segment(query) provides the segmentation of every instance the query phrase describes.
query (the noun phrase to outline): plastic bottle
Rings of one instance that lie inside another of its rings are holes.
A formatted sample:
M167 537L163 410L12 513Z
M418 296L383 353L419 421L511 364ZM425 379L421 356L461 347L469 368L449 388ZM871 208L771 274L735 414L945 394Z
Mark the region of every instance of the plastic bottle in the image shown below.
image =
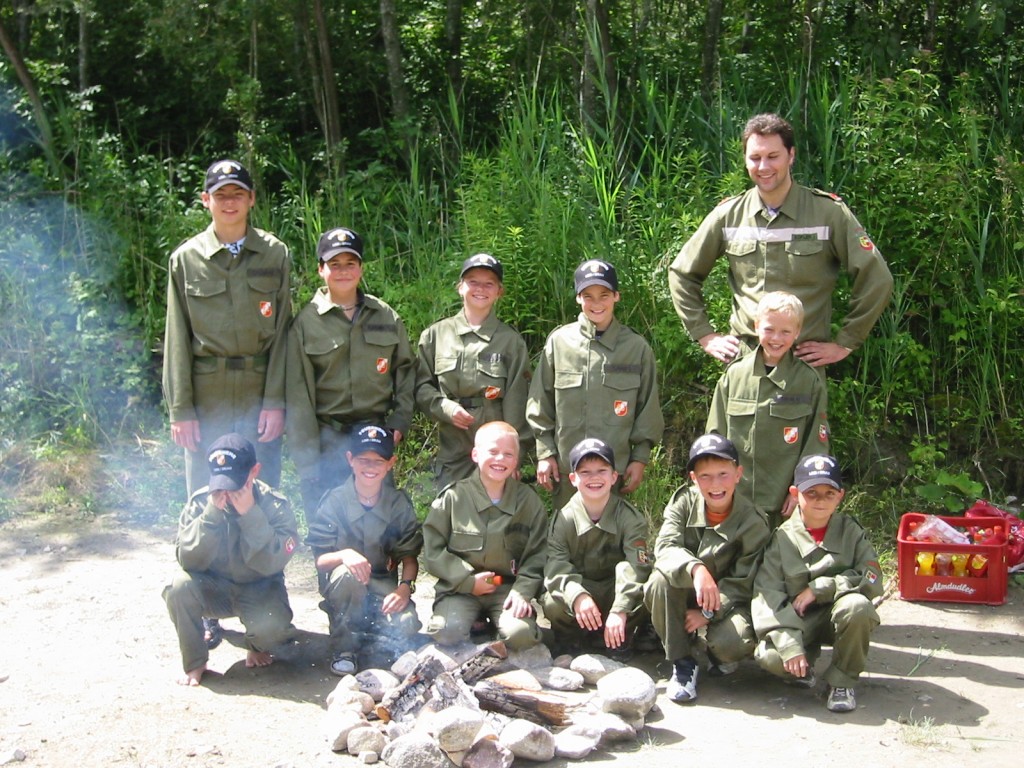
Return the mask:
M986 575L988 564L988 559L986 556L979 553L972 556L969 563L969 571L972 577L982 577Z
M503 582L502 575L498 574L485 579L486 583L495 585L500 586Z
M920 524L911 530L909 535L919 541L953 544L971 544L970 538L966 534L950 525L940 518L933 515L927 515Z
M935 566L934 568L935 555L933 552L925 551L917 552L916 558L917 564L917 575L926 576L931 576L935 575Z
M951 576L951 569L952 555L949 553L939 553L935 555L935 567L936 575L941 576Z
M951 557L952 576L956 578L965 578L967 575L967 571L969 555L966 553L954 553Z

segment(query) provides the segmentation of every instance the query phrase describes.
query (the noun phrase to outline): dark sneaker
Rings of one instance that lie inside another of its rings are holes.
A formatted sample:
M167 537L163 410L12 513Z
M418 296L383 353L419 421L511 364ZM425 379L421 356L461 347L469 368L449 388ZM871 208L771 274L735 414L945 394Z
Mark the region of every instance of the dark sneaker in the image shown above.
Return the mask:
M671 701L678 703L686 703L695 701L697 697L697 681L699 673L698 665L693 658L685 658L673 662L673 673L666 686L666 693Z
M856 709L856 702L854 688L834 687L830 686L826 705L828 710L832 712L849 712Z
M645 653L654 652L663 652L663 645L652 624L648 622L638 628L633 639L633 647L639 652Z
M807 673L803 678L799 677L791 676L787 682L794 686L809 689L816 687L817 681L816 676L813 669L808 669Z
M340 652L332 656L329 666L331 673L337 676L342 676L355 674L356 670L356 661L355 654L348 652Z
M715 660L709 660L708 673L709 677L724 677L735 673L739 667L739 662L719 662Z
M204 630L204 640L208 649L211 650L219 646L223 638L223 631L217 618L202 618Z

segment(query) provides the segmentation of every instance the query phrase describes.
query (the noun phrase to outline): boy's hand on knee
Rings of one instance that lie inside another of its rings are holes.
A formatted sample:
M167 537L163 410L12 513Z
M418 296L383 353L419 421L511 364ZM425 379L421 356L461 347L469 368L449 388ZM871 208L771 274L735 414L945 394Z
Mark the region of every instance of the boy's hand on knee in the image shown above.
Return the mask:
M694 568L692 575L697 604L700 608L711 611L718 611L721 606L721 597L717 584L707 568L702 563Z
M511 612L515 618L521 619L533 614L533 607L531 603L514 591L511 591L505 600L503 605L503 609Z
M798 615L802 617L810 606L816 601L816 597L810 587L807 587L794 598L793 603L794 609Z
M795 677L802 678L806 676L809 669L809 665L806 657L803 653L792 659L784 661L783 666L787 672Z
M687 633L692 633L697 631L702 627L706 626L711 622L703 614L700 609L687 609L684 620L684 628Z
M626 616L625 612L610 612L605 625L604 636L605 646L613 649L621 647L625 641L626 635Z
M472 592L473 596L480 596L493 593L498 588L494 581L495 573L490 571L474 573L474 584Z
M600 610L590 594L584 592L575 599L572 610L579 626L583 629L593 631L601 629L603 622Z
M341 551L341 561L357 581L364 585L368 584L371 576L371 564L363 555L352 549L347 549Z

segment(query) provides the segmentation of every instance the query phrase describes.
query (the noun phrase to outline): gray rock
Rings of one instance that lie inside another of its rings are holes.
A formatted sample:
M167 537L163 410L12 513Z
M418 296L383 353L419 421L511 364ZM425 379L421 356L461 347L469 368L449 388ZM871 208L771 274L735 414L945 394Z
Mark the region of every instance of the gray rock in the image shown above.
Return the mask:
M554 735L556 756L571 759L581 759L587 756L600 745L600 737L595 734L586 734L578 732L572 732L567 730Z
M371 712L374 708L374 699L368 694L358 690L339 689L337 688L327 697L327 702L328 710L350 709L365 714Z
M488 677L487 680L501 685L508 688L535 691L541 691L543 686L533 674L525 669L515 669L510 671L504 672Z
M597 688L603 702L602 707L604 711L620 715L628 722L646 716L655 703L657 696L655 681L641 669L627 667L609 672L597 682Z
M446 671L450 671L456 668L462 662L457 659L462 655L468 652L470 656L476 647L470 644L465 644L458 646L448 646L443 650L438 646L433 644L429 644L420 649L417 655L419 660L423 660L429 658L435 658L440 662Z
M324 732L326 740L331 744L331 749L337 752L347 750L349 733L354 729L365 727L368 723L361 713L346 709L328 709L324 719Z
M509 749L515 757L539 762L543 762L553 759L555 752L555 742L553 734L541 726L522 719L513 719L501 732L499 741Z
M508 748L495 739L482 739L477 741L463 757L461 768L510 768L514 760L514 755Z
M515 668L526 670L531 670L546 668L552 666L552 657L549 649L543 642L522 650L517 650L509 651L508 660Z
M574 658L570 665L570 669L581 674L587 684L596 685L599 680L611 672L625 667L624 664L598 654L584 654Z
M369 725L365 727L357 727L349 732L347 740L347 750L350 755L356 756L363 752L371 751L380 754L388 743L386 736L375 727Z
M8 752L7 752L0 756L0 765L7 765L13 763L26 761L27 755L23 750L16 748Z
M533 674L543 687L560 691L574 691L583 687L585 683L583 676L578 672L558 667L549 667L551 668L534 670Z
M410 725L404 723L400 723L392 719L383 726L388 739L392 741L405 735L411 731Z
M620 717L610 713L600 712L576 715L573 724L562 732L598 738L601 745L607 745L623 741L635 740L637 732L625 721Z
M355 678L359 685L359 689L372 697L375 702L380 702L386 692L398 686L400 680L390 672L380 669L367 669L358 673Z
M415 666L419 660L419 655L414 651L407 651L398 658L391 666L391 672L400 680L404 679Z
M368 751L360 752L356 758L363 764L372 764L378 762L379 756L377 752L372 751Z
M440 711L432 715L427 725L427 730L432 733L439 747L450 756L454 753L467 751L477 739L477 735L486 721L486 717L482 712L460 706L453 706Z
M380 756L390 768L447 768L451 765L449 760L429 736L422 733L413 732L391 742L384 749Z
M558 668L569 669L574 657L569 654L563 654L553 659L552 666Z

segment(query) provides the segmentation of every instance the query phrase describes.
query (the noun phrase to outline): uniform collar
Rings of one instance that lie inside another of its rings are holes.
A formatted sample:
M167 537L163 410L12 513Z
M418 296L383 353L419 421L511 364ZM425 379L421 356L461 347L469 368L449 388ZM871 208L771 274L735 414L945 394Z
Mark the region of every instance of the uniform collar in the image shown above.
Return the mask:
M614 348L621 330L621 323L614 317L606 330L599 337L595 324L589 320L583 312L579 312L578 320L582 334L585 338L594 340L609 348Z
M791 348L769 374L762 351L758 346L757 354L754 356L753 369L756 376L769 378L782 389L786 388L787 384L792 378L796 368L796 359Z
M226 250L225 245L218 240L213 223L211 223L201 234L197 243L197 250L204 259L210 260L219 252ZM246 230L242 254L246 251L263 252L267 250L266 244L250 224Z
M347 519L352 522L358 521L368 514L381 519L385 519L384 505L386 485L382 484L380 495L377 502L372 508L368 509L360 502L354 483L354 477L349 476L340 488L341 494L341 503Z
M318 315L325 315L333 309L340 309L339 305L334 303L326 286L320 286L314 294L311 303L315 308ZM367 296L361 290L357 290L357 305L362 304L364 308L369 304ZM352 321L355 322L355 317Z
M502 499L496 504L492 502L480 479L479 470L476 470L470 478L467 486L471 493L471 498L477 512L483 512L492 508L496 509L510 516L514 515L516 508L516 499L518 495L518 481L513 477L509 477L506 481Z
M839 525L835 524L838 512L834 512L829 520L824 539L821 545L817 544L807 530L800 507L796 507L793 512L789 521L785 521L784 525L789 525L792 535L802 557L806 557L819 548L835 553L841 550L841 534L839 530Z
M728 540L737 534L748 514L757 514L756 509L741 496L734 491L733 509L723 522L714 529L725 539ZM697 503L692 505L687 522L687 527L696 527L709 528L713 527L708 524L706 513L706 503L698 488L695 484L691 490L697 498Z
M458 312L454 317L455 329L458 335L463 336L470 333L475 334L485 341L490 341L497 330L498 326L498 321L495 313L493 309L483 323L478 327L472 326L467 320L463 311Z
M586 509L581 496L576 492L565 506L572 518L578 537L595 528L599 529L607 533L614 534L618 533L617 517L615 513L618 504L618 500L614 493L610 497L603 511L600 519L596 523L592 521Z

